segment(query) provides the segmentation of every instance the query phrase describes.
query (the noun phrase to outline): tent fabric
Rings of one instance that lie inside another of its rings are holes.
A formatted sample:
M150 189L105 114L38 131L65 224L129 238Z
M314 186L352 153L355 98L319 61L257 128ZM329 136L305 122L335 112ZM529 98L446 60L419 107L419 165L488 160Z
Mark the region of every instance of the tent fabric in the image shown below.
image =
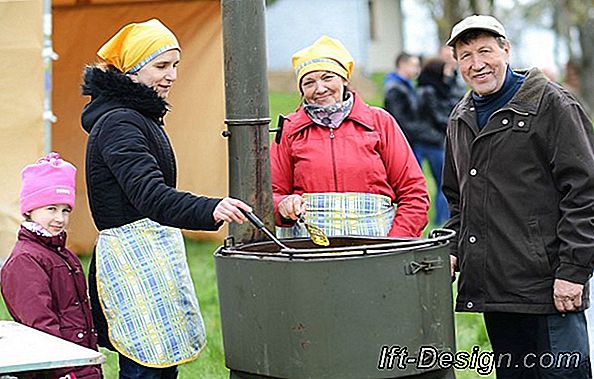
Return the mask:
M186 1L180 0L154 1L84 1L85 5L76 6L80 1L53 0L53 48L60 58L53 63L52 98L52 111L58 118L52 129L52 148L77 167L77 206L71 217L69 232L69 247L79 253L89 252L93 247L97 233L91 218L86 194L84 162L87 137L80 125L80 112L89 99L80 94L83 66L97 62L96 50L126 23L158 18L176 34L182 47L182 58L178 71L178 79L168 99L173 109L165 118L166 129L174 148L178 163L178 189L221 198L227 194L227 141L220 135L224 128L224 94L222 32L219 0ZM5 179L2 184L0 203L0 246L12 245L19 220L18 207L19 172L21 167L43 154L43 63L41 59L42 37L42 26L36 24L42 17L42 1L18 1L18 9L3 11L5 6L0 0L0 30L6 28L5 36L15 35L14 30L31 30L30 37L23 31L18 39L0 36L0 47L8 58L2 60L6 72L16 73L9 76L11 90L1 93L6 99L0 102L2 108L0 128L9 130L11 136L7 142L3 142L11 162L0 163ZM198 232L186 233L194 237L221 240L226 233L226 229L216 233ZM8 254L7 249L1 249L0 256Z
M14 244L19 224L22 220L19 211L20 171L25 165L33 162L44 153L44 123L43 119L44 101L44 65L42 57L43 41L43 31L42 24L43 4L42 0L25 1L27 0L11 1L2 0L0 5L0 70L4 73L0 95L0 150L2 154L0 161L0 172L2 176L0 183L0 261L9 254Z

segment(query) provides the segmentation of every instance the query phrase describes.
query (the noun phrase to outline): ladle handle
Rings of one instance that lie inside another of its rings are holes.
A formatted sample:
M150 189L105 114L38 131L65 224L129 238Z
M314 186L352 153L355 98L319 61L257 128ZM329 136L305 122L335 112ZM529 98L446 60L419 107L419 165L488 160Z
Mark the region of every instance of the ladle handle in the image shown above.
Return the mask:
M251 212L246 211L241 209L242 212L251 223L257 228L263 232L274 242L283 250L288 251L293 249L288 247L279 240L271 231L267 229L264 223L256 215Z
M265 227L264 223L257 217L254 213L242 210L241 210L249 221L255 226L259 229L261 229Z

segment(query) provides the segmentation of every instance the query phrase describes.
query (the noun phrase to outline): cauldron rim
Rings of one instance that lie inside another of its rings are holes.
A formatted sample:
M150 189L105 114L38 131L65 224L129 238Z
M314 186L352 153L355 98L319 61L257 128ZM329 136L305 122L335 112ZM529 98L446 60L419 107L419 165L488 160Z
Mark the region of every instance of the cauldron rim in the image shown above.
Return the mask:
M399 238L356 236L330 236L331 247L314 246L308 238L297 238L281 239L290 249L280 249L273 241L261 241L235 245L232 237L225 240L225 245L220 247L215 253L216 256L236 256L265 258L314 259L345 258L355 256L392 254L433 247L447 244L455 235L454 231L446 229L436 229L431 232L429 238ZM332 241L341 241L342 246L332 246ZM306 244L314 247L305 248L293 247ZM268 247L263 251L255 250L263 247ZM270 251L270 247L275 247L274 251ZM365 243L355 244L362 241Z

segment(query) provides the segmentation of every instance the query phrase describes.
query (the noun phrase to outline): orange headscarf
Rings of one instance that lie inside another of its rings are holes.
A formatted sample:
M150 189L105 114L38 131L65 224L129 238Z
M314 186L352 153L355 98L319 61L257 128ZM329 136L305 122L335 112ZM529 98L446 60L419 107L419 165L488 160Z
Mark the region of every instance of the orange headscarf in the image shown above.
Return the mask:
M354 59L348 51L340 41L331 37L324 35L311 45L295 53L292 57L292 63L297 79L298 85L301 81L302 77L308 73L321 70L333 72L339 75L345 79L349 80L353 72L354 66Z
M124 73L135 73L158 55L168 50L175 49L181 50L178 42L174 34L156 18L145 22L128 24L121 29L108 41L100 48L97 54L101 59L117 68Z

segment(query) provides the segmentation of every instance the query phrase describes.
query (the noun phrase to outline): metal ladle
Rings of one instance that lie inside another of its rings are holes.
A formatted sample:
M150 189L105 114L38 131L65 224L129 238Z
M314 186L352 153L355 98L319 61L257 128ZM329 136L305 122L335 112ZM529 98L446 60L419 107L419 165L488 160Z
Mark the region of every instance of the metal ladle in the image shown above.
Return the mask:
M303 215L300 215L298 221L302 225L304 226L309 234L311 239L314 244L321 246L329 246L330 242L327 236L322 229L314 225L309 224L305 222ZM283 250L293 250L280 241L269 229L267 229L262 220L253 213L241 210L249 221L258 229L265 233L269 239L270 239L276 244Z
M317 226L310 224L305 221L303 213L299 215L298 221L300 225L304 226L310 236L311 240L317 245L322 246L329 246L330 244L329 240L327 236L323 230Z
M268 229L266 227L260 218L255 215L254 213L241 210L246 217L255 227L263 232L270 239L282 249L280 250L294 250L287 246L282 242Z

